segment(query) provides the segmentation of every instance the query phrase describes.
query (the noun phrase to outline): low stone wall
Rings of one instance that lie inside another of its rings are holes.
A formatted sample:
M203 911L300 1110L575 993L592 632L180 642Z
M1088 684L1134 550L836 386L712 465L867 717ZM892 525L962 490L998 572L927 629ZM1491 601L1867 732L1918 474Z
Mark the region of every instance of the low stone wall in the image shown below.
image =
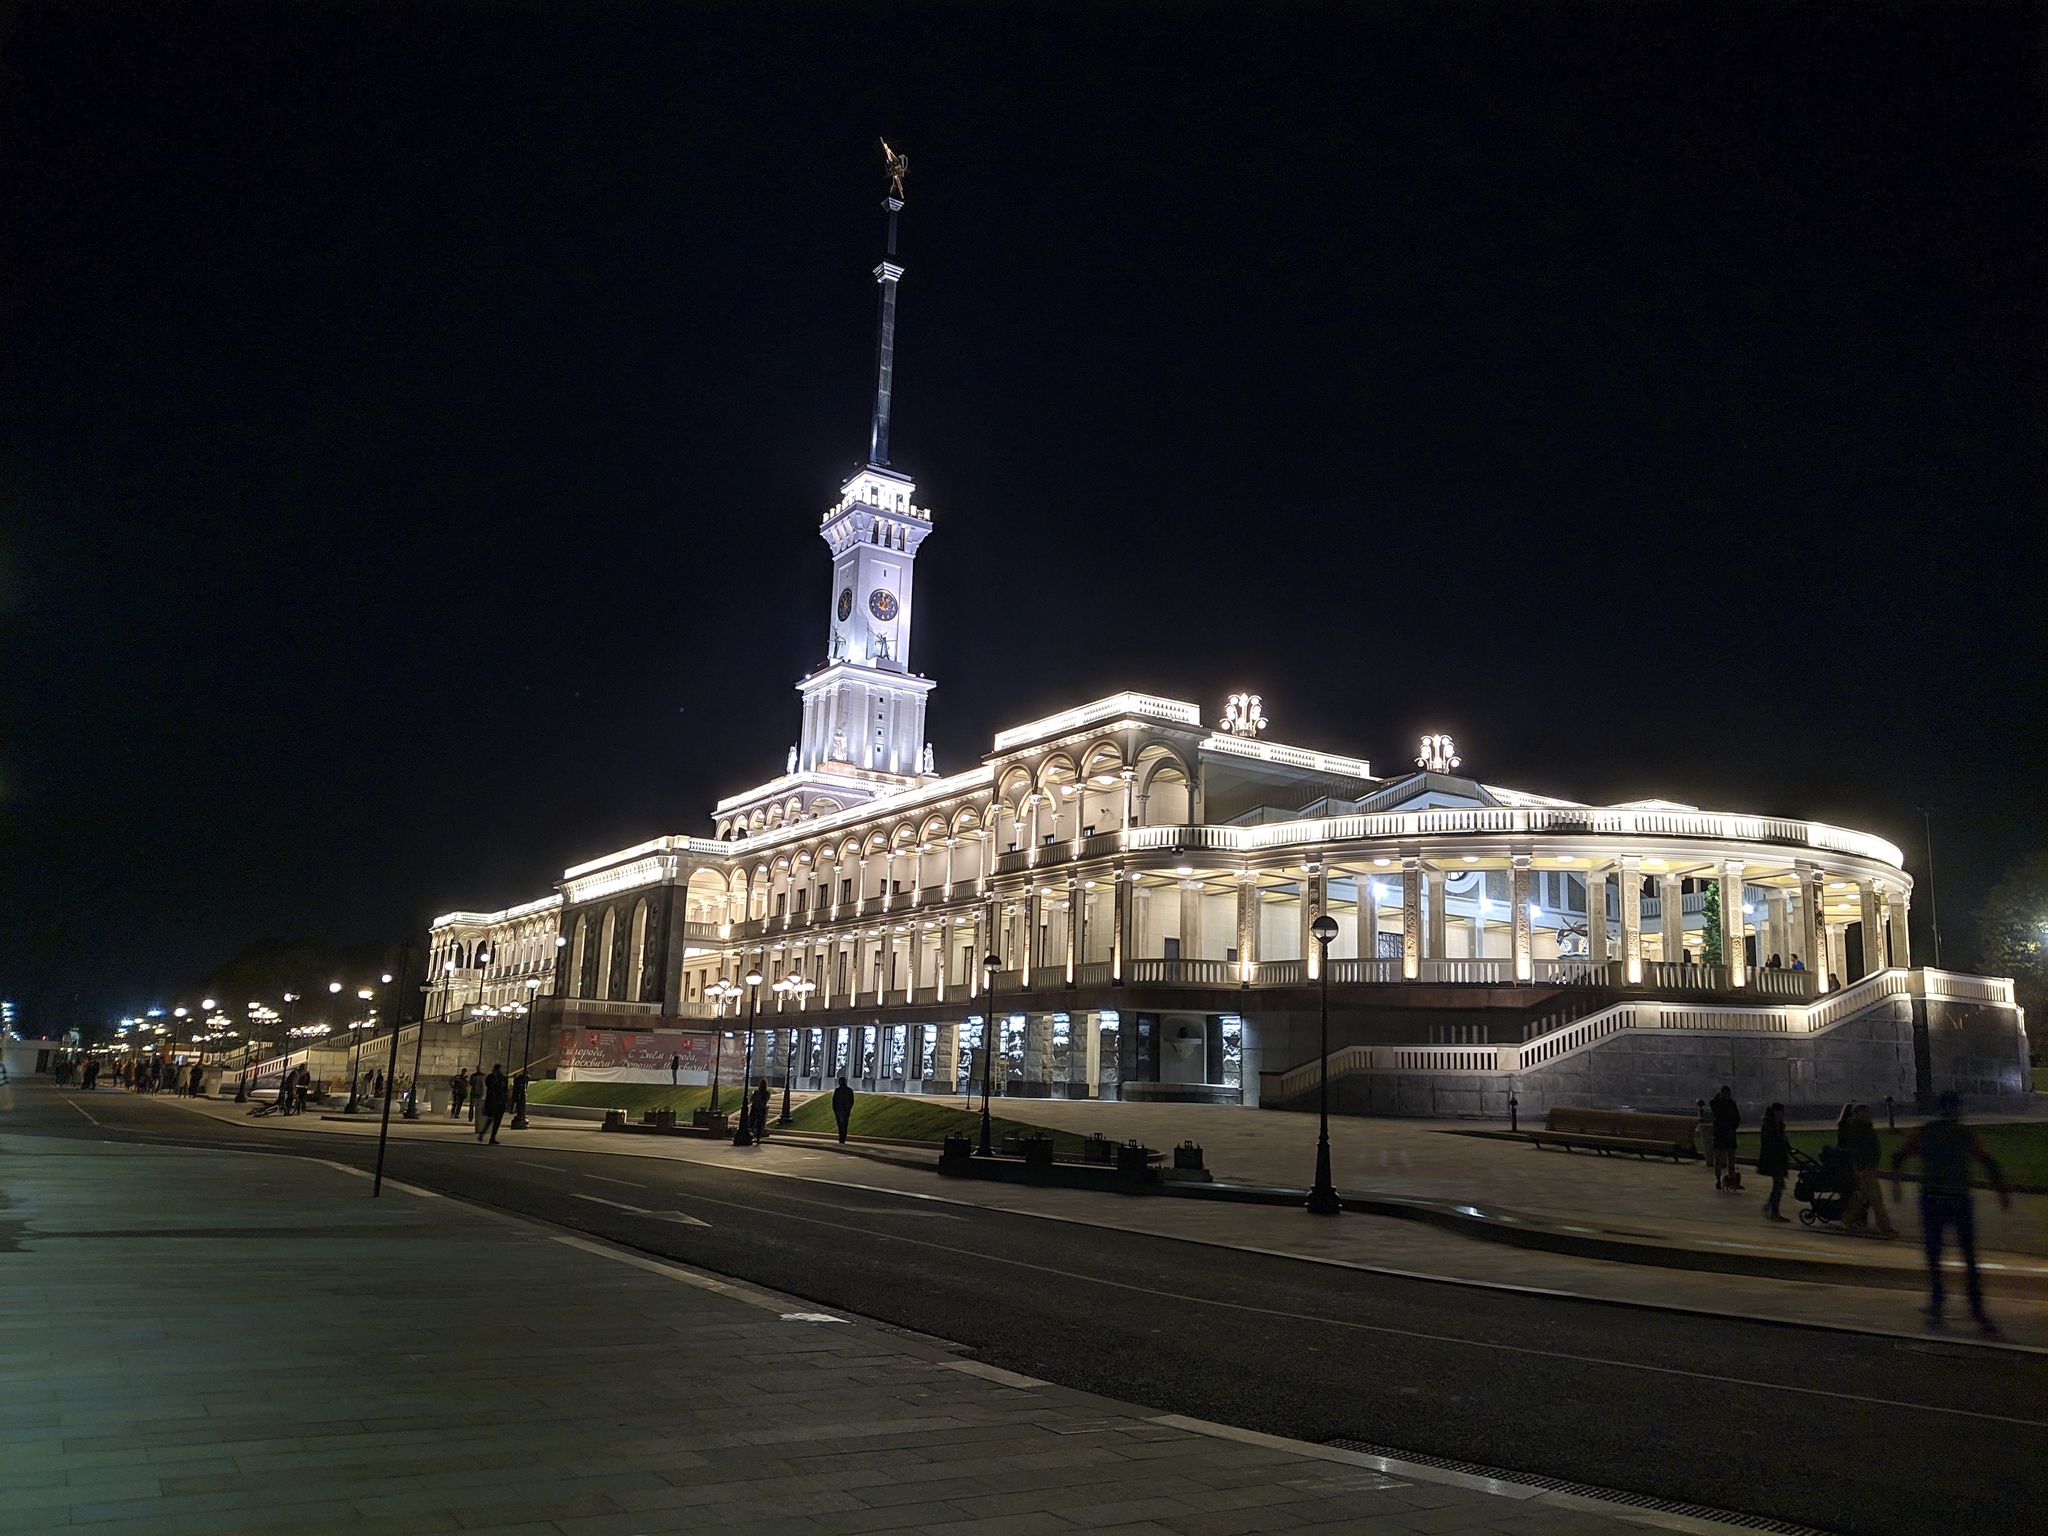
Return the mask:
M1895 998L1885 1000L1818 1036L1739 1031L1645 1030L1620 1032L1591 1048L1525 1072L1362 1072L1340 1077L1330 1084L1333 1112L1369 1116L1506 1119L1511 1091L1524 1118L1537 1121L1552 1107L1615 1108L1690 1114L1724 1084L1731 1087L1748 1123L1756 1124L1768 1103L1783 1102L1794 1119L1835 1114L1845 1101L1879 1104L1889 1095L1905 1108L1916 1104L1915 1026L1927 1029L1933 1092L1958 1091L1974 1111L2018 1110L2032 1103L2024 1026L2016 1011L1995 1006ZM1313 1111L1314 1088L1268 1107Z

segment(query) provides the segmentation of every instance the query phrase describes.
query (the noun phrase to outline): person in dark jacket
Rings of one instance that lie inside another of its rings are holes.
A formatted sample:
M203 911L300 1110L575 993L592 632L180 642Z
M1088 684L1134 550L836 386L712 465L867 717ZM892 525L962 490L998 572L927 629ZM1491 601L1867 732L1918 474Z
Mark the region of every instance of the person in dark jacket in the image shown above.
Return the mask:
M1757 1170L1760 1177L1768 1177L1771 1181L1771 1188L1763 1209L1768 1220L1781 1223L1789 1220L1781 1214L1780 1205L1790 1168L1790 1145L1785 1123L1785 1109L1783 1103L1773 1103L1767 1108L1761 1129Z
M1974 1205L1969 1183L1972 1164L1981 1163L1988 1172L2002 1209L2010 1209L2011 1198L2002 1170L1962 1121L1959 1096L1951 1091L1940 1096L1937 1118L1910 1133L1890 1161L1895 1173L1907 1159L1917 1156L1922 1161L1921 1222L1930 1280L1930 1302L1924 1314L1931 1327L1942 1327L1945 1301L1942 1266L1945 1229L1954 1227L1965 1268L1967 1294L1971 1312L1985 1337L2000 1337L2000 1330L1984 1310L1974 1247ZM1893 1184L1893 1198L1900 1198L1899 1185Z
M679 1085L679 1075L681 1064L680 1053L673 1054L669 1067L671 1074L672 1087Z
M1850 1230L1862 1230L1871 1214L1875 1214L1879 1237L1889 1239L1897 1236L1885 1209L1878 1177L1881 1147L1869 1107L1858 1103L1845 1130L1844 1149L1848 1152L1857 1187L1843 1215L1843 1226Z
M1738 1133L1742 1115L1729 1087L1724 1084L1709 1105L1712 1122L1711 1144L1717 1189L1727 1191L1739 1190L1740 1184L1735 1162Z
M766 1139L770 1094L767 1078L761 1076L753 1093L750 1109L752 1134L758 1144Z
M463 1107L470 1090L470 1078L466 1068L460 1068L457 1073L450 1081L451 1103L451 1117L459 1120L462 1116Z
M494 1063L482 1086L476 1121L476 1138L482 1143L488 1134L489 1144L497 1144L499 1128L504 1116L509 1096L509 1084L500 1064Z
M842 1074L832 1096L832 1107L838 1131L838 1140L842 1145L847 1141L850 1118L854 1106L855 1094Z

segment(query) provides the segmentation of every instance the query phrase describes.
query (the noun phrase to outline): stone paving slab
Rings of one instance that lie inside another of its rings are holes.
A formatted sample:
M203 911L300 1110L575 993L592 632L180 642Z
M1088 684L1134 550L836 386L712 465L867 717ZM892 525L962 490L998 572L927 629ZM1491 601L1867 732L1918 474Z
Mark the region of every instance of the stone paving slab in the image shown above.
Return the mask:
M1094 1531L1198 1536L1276 1529L1471 1533L1533 1529L1594 1533L1718 1527L1237 1432L1018 1377L854 1317L826 1324L785 1318L804 1304L400 1186L373 1203L361 1177L312 1161L0 1135L0 1189L15 1241L0 1245L0 1348L8 1414L0 1423L0 1532L430 1532L594 1536L714 1527L744 1533ZM25 1407L13 1389L29 1378L40 1400ZM319 1235L339 1215L352 1236Z
M1892 1244L1745 1225L1708 1227L1694 1234L1695 1242L1736 1241L1805 1259L1834 1248L1844 1263L1893 1266L1901 1282L1897 1288L1831 1284L1603 1261L1476 1241L1410 1221L1350 1213L1332 1222L1283 1208L1111 1194L939 1178L934 1170L899 1166L808 1143L776 1142L744 1150L719 1142L607 1135L582 1123L537 1124L527 1132L505 1134L513 1146L689 1161L837 1185L855 1205L865 1190L914 1195L941 1209L950 1202L1184 1240L1488 1286L1510 1286L1611 1301L1921 1338L1918 1242L1909 1237ZM1410 1122L1372 1122L1402 1136L1430 1137L1480 1150L1475 1180L1504 1164L1516 1178L1528 1158L1572 1174L1581 1199L1603 1188L1676 1190L1693 1199L1700 1176L1695 1168L1556 1155L1414 1127ZM2012 1345L2048 1350L2048 1315L2037 1287L1994 1304ZM1279 1130L1259 1129L1268 1138L1315 1125L1304 1117L1213 1106L1101 1105L1047 1101L1050 1107L1089 1111L1118 1107L1134 1111L1201 1109L1240 1121L1275 1122ZM165 1100L166 1108L242 1120L234 1105ZM448 1138L446 1127L393 1125L393 1136ZM253 1121L289 1137L306 1129L304 1120ZM1398 1166L1399 1141L1378 1150ZM374 1137L373 1124L343 1131ZM1704 1201L1723 1202L1708 1183ZM1951 1331L1951 1341L1970 1342L1968 1335ZM504 1145L478 1155L507 1155Z

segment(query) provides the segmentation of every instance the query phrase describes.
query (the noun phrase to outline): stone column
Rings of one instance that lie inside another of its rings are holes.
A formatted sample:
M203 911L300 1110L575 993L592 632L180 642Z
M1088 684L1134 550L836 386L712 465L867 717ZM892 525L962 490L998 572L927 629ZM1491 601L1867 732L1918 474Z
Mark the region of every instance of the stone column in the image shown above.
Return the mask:
M1512 855L1511 860L1510 896L1513 967L1514 980L1524 982L1533 980L1533 936L1530 912L1530 855Z
M1427 905L1427 941L1424 953L1426 958L1439 959L1447 958L1446 870L1437 865L1427 865L1424 870ZM1369 900L1369 880L1361 886L1367 890ZM1376 944L1370 954L1376 958L1377 950Z
M1085 1038L1078 1042L1079 1050L1082 1056L1088 1097L1092 1099L1099 1098L1101 1074L1101 1020L1097 1013L1086 1014Z
M1660 876L1660 927L1665 963L1677 963L1682 959L1684 927L1682 877L1667 873Z
M1883 930L1883 906L1882 891L1878 882L1861 878L1857 883L1859 892L1864 974L1869 975L1885 968L1887 961Z
M1402 860L1402 950L1401 973L1404 980L1417 980L1420 975L1422 932L1421 898L1423 879L1422 862L1419 857L1404 856Z
M1084 892L1077 871L1068 875L1066 885L1068 918L1066 926L1065 943L1064 985L1072 988L1077 982L1077 966L1082 963L1085 926L1083 902Z
M936 1025L933 1055L933 1084L935 1092L950 1095L958 1092L958 1047L960 1026L954 1022Z
M1810 865L1800 865L1799 873L1797 933L1799 947L1797 952L1805 968L1815 975L1816 995L1827 992L1827 968L1820 948L1824 932L1822 918L1824 891L1824 876ZM1788 967L1792 957L1787 957Z
M1891 961L1899 968L1911 968L1911 959L1909 925L1909 900L1907 891L1901 886L1890 891L1889 909Z
M1639 858L1625 855L1619 861L1619 884L1621 931L1621 955L1626 985L1640 985L1643 978L1641 930L1641 894L1642 880Z
M1240 872L1238 879L1237 923L1240 983L1248 985L1255 979L1258 956L1259 889L1256 875L1249 870Z
M1202 909L1202 884L1194 879L1184 879L1180 885L1180 946L1182 958L1191 960L1203 958Z
M1782 887L1769 887L1766 894L1766 925L1768 933L1768 951L1778 955L1782 964L1788 966L1791 945L1786 892Z
M1114 869L1111 974L1112 985L1123 985L1128 967L1128 957L1133 941L1135 882L1119 860ZM1129 783L1126 779L1126 807L1129 802Z
M1311 931L1314 922L1325 910L1327 876L1323 865L1316 863L1309 865L1299 884L1299 949L1305 963L1305 975L1312 980L1319 976L1319 947Z
M1605 866L1589 865L1585 878L1588 945L1588 959L1595 964L1604 965L1608 960L1608 934L1606 914L1606 893L1607 875Z
M1741 988L1747 985L1746 964L1744 950L1745 919L1743 911L1743 862L1723 859L1718 877L1723 929L1723 963L1727 968L1731 987Z

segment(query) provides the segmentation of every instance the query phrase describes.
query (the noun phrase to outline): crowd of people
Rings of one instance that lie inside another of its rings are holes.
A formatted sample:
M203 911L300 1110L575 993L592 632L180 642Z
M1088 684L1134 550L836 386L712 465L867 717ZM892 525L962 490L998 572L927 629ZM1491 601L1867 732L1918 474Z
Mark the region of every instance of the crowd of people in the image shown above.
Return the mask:
M2000 1332L1984 1309L1975 1250L1973 1169L1981 1164L2003 1208L2010 1208L2010 1192L2001 1168L1973 1131L1962 1123L1959 1094L1942 1093L1934 1117L1908 1134L1890 1158L1892 1203L1904 1199L1899 1173L1907 1161L1920 1160L1920 1222L1930 1283L1930 1302L1924 1313L1931 1327L1943 1326L1946 1297L1942 1263L1947 1234L1952 1232L1963 1263L1968 1307L1982 1334L1995 1338ZM1869 1103L1845 1103L1835 1126L1836 1166L1846 1168L1852 1186L1840 1215L1842 1230L1892 1241L1899 1235L1888 1213L1881 1178L1883 1147ZM1765 1109L1755 1166L1759 1177L1772 1181L1762 1210L1768 1222L1787 1223L1780 1206L1795 1160L1783 1103L1774 1102ZM1729 1086L1723 1085L1709 1104L1709 1158L1718 1191L1738 1191L1742 1185L1736 1154L1742 1115Z

